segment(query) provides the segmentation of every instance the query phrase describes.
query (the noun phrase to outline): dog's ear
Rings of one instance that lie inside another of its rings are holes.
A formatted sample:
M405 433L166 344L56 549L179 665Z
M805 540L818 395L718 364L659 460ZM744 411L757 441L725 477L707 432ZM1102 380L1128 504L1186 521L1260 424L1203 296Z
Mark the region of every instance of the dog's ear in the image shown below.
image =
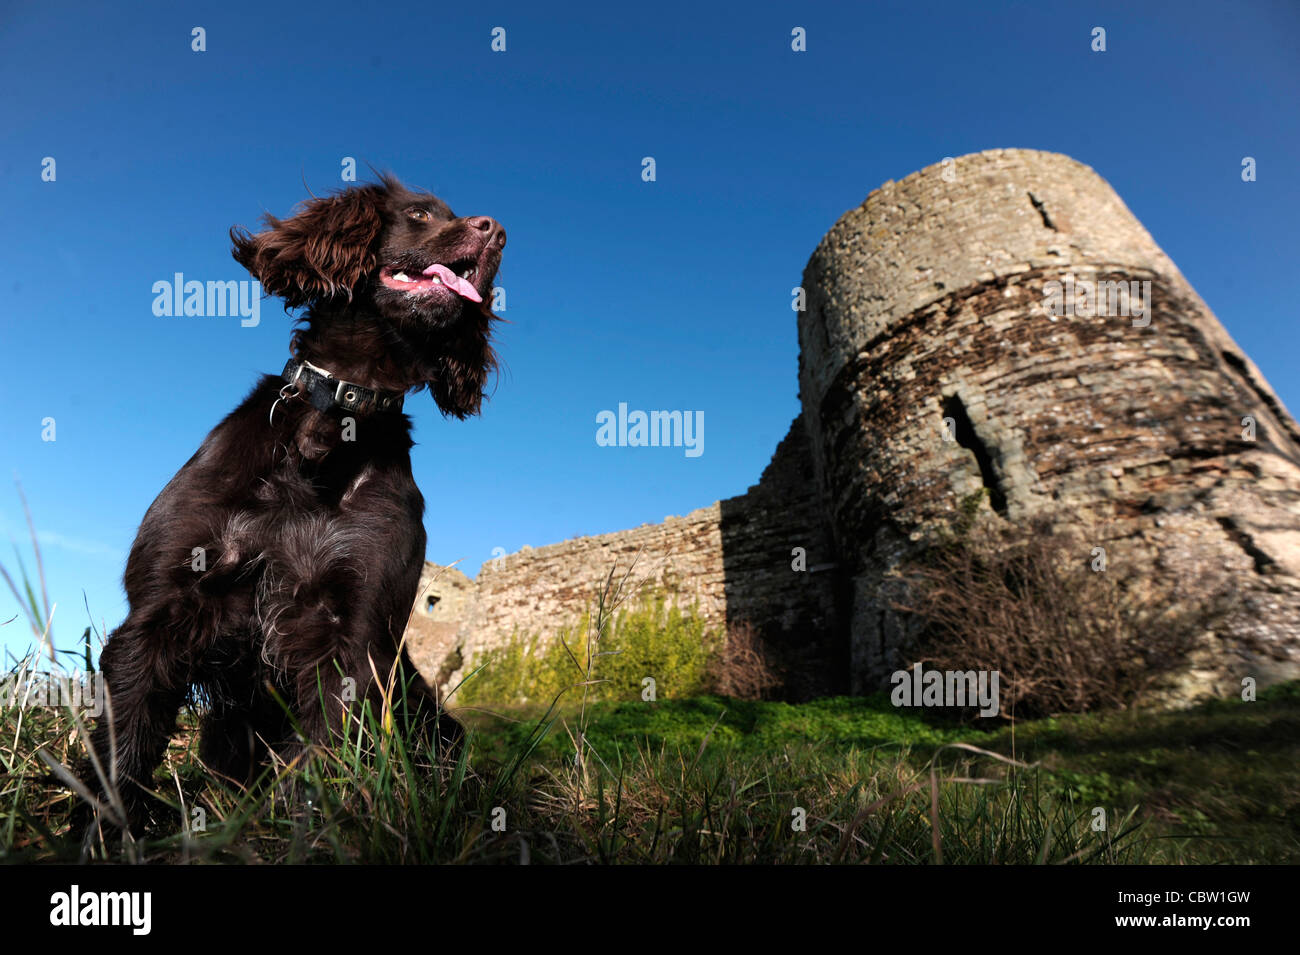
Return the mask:
M283 220L268 214L264 216L265 230L254 235L237 226L231 229L232 255L259 281L267 292L283 297L288 307L300 306L312 300L351 293L363 276L375 269L383 220L382 211L386 190L384 186L366 185L305 202L293 217Z
M497 357L490 343L490 325L498 319L485 308L472 317L468 315L459 326L451 331L451 338L443 342L439 350L438 364L429 386L441 413L461 419L479 413L489 375L497 369Z

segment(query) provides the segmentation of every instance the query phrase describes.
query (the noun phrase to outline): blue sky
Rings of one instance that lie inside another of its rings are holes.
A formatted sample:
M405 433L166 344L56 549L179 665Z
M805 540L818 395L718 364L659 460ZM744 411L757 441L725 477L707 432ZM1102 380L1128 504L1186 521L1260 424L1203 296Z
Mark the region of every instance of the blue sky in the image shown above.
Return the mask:
M338 188L344 156L392 170L410 184L436 191L459 215L492 214L510 233L499 282L508 298L498 342L507 367L481 419L443 421L426 395L407 402L415 422L414 471L427 499L428 558L474 571L492 554L661 520L742 492L755 481L797 411L797 335L789 295L820 236L880 183L968 151L1012 146L1061 151L1091 165L1115 187L1293 409L1300 407L1300 342L1293 289L1300 208L1299 7L1293 3L808 3L576 5L361 5L327 1L311 4L7 4L0 16L0 199L0 345L6 394L0 420L0 562L15 570L14 548L31 555L14 478L21 479L41 538L59 644L68 647L90 621L113 628L126 612L120 577L137 524L155 495L260 374L283 367L291 321L272 300L253 329L232 318L156 318L151 285L178 272L204 281L247 278L229 255L228 227L287 210L308 193ZM597 447L596 414L618 407L704 411L705 450ZM0 630L11 652L31 641L20 620ZM1258 182L1241 182L1241 157L1257 158ZM791 52L790 30L807 28L808 52ZM1107 29L1107 52L1090 51L1092 27ZM657 182L641 181L641 157L657 159ZM206 29L207 52L191 51L192 27ZM505 27L507 51L491 52L491 30ZM41 181L43 158L57 160L57 181ZM56 419L56 441L42 441L44 418ZM18 609L0 592L0 622Z

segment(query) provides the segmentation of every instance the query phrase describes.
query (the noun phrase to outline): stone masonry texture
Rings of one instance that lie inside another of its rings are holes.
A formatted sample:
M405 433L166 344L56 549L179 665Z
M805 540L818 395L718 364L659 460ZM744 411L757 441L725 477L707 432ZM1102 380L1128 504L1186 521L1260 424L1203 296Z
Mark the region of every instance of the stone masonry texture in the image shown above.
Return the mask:
M898 664L902 628L890 607L888 573L924 543L926 527L947 516L966 495L988 487L991 505L1014 524L1048 510L1113 552L1110 571L1170 582L1212 566L1227 569L1248 604L1210 663L1226 682L1250 675L1264 682L1300 674L1300 449L1296 424L1255 367L1107 183L1088 167L1061 155L1024 150L994 150L942 163L881 187L836 224L815 250L804 275L808 309L799 316L801 398L830 525L852 582L850 670L856 691L872 688ZM1149 281L1153 303L1144 328L1127 316L1059 317L1044 310L1046 283L1066 281ZM974 434L965 442L945 440L944 417L965 418ZM1257 421L1256 440L1243 439L1243 417Z
M636 560L635 578L672 591L718 628L751 623L785 664L789 697L880 689L894 669L907 665L907 621L892 608L894 572L925 549L933 531L978 491L987 516L1019 525L1045 514L1108 550L1110 570L1150 580L1151 591L1211 571L1229 577L1244 603L1188 674L1185 695L1226 690L1250 675L1263 684L1300 676L1300 429L1260 373L1108 184L1088 167L1062 155L1006 148L949 160L880 187L839 220L819 244L804 272L805 308L798 315L800 413L758 483L746 493L655 525L530 549L485 563L476 580L429 564L407 635L416 664L446 691L466 674L476 656L520 634L546 639L581 615L612 568L621 574ZM1054 282L1067 288L1150 282L1147 316L1123 314L1115 298L1069 315L1048 307Z
M797 418L760 480L747 493L660 523L521 551L485 562L474 582L453 569L427 564L407 637L416 666L446 693L471 671L475 657L511 639L549 639L592 607L596 595L612 569L616 580L630 570L629 582L672 593L680 606L691 606L715 631L746 622L759 631L790 670L789 695L803 697L848 690L847 642L837 629L830 536L825 528L802 420ZM804 549L804 570L793 570L795 547Z

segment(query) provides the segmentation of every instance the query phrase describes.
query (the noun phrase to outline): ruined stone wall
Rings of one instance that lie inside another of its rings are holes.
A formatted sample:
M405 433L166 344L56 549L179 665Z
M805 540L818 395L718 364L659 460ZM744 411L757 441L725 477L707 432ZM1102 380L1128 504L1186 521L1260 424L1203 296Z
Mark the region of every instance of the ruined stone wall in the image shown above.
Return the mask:
M616 580L630 569L629 585L663 588L719 631L744 620L773 642L798 671L790 692L808 695L836 683L828 643L834 635L829 532L824 528L802 420L797 419L757 485L747 493L660 523L523 550L485 563L473 582L454 570L427 564L407 637L417 667L446 691L471 670L477 657L516 636L549 639L593 608L596 596L612 569Z
M631 569L629 581L676 590L679 604L693 605L710 626L717 627L726 620L718 503L680 517L670 517L662 523L604 535L584 537L538 548L530 548L484 563L475 582L475 595L458 633L461 666L448 674L448 686L454 686L469 672L480 655L514 638L550 640L561 629L572 625L589 609L612 569L617 581Z
M841 584L840 569L813 465L808 432L802 415L796 419L757 484L743 495L720 502L724 585L728 620L733 623L750 622L756 629L783 674L784 695L794 699L848 692L847 592Z
M460 669L460 632L464 621L470 613L476 594L475 582L456 569L426 562L422 572L414 608L406 629L405 638L413 663L430 682L442 686L453 672Z
M1172 581L1210 563L1228 569L1247 602L1213 667L1218 677L1256 676L1266 682L1300 675L1300 431L1259 372L1111 188L1092 170L1064 156L1025 150L993 150L934 166L880 188L833 226L805 269L807 310L800 315L800 389L816 472L851 583L851 665L856 690L873 689L901 660L905 629L890 606L890 574L967 495L987 489L985 508L1016 524L1046 510L1119 550L1112 572ZM1045 312L1048 282L1074 280L1150 281L1153 305L1145 328L1124 315L1060 316ZM1258 422L1254 440L1242 437L1246 415Z
M788 695L878 690L892 670L907 665L909 621L895 610L899 568L924 553L936 530L978 496L986 520L1024 526L1043 516L1108 550L1110 572L1142 580L1154 602L1186 584L1225 574L1242 596L1242 608L1206 642L1209 649L1188 672L1184 697L1238 686L1245 675L1266 683L1300 676L1300 429L1256 368L1112 189L1091 169L1065 156L1026 150L994 150L944 162L883 186L838 221L817 247L803 275L808 307L799 315L799 388L803 410L759 482L746 493L659 524L522 551L486 565L473 583L451 572L431 581L439 602L417 604L410 640L421 669L445 687L456 682L476 656L519 633L549 636L581 616L612 567L622 573L639 553L636 578L674 590L715 628L750 621L787 664ZM1052 307L1052 283L1138 283L1136 300L1115 299L1096 310L1059 315Z

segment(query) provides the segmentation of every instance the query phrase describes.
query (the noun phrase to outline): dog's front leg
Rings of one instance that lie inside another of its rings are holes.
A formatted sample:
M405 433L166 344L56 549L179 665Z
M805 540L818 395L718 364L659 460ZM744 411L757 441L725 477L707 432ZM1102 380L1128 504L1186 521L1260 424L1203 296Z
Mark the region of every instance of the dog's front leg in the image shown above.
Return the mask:
M161 626L149 627L132 615L111 635L101 654L100 665L108 692L107 709L94 730L91 742L99 762L98 768L89 765L88 781L94 790L105 797L113 787L121 794L132 830L139 831L149 815L153 771L161 761L187 690L188 671L185 659L174 650L184 644Z

